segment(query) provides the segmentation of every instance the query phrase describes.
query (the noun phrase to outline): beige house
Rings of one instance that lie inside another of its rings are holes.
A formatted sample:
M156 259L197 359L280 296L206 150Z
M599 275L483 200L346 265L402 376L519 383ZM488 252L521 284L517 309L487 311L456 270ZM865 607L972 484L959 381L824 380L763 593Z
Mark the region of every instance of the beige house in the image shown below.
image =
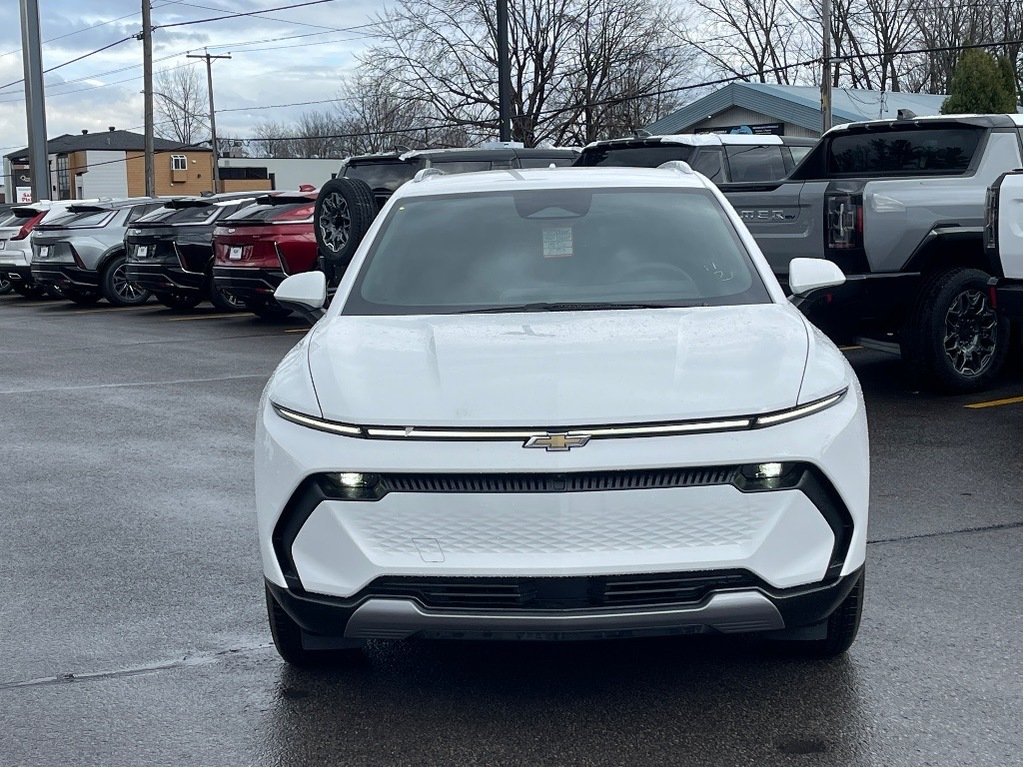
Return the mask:
M50 199L76 199L133 197L145 195L144 135L111 128L107 131L59 136L48 141ZM155 190L157 195L176 196L195 195L213 191L212 151L208 148L199 148L162 139L155 139ZM31 197L28 152L27 148L4 156L4 184L11 202ZM270 189L269 181L245 189Z

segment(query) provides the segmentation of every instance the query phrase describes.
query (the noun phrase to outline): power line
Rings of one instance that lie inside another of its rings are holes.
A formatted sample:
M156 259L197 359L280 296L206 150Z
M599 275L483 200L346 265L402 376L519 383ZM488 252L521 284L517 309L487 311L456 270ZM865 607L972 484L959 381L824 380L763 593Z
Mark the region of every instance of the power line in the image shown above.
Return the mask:
M266 17L270 20L282 22L294 25L321 29L328 31L346 31L339 28L288 19L284 19L277 17ZM199 9L211 11L226 12L226 9L213 6L197 4L183 0L176 0L177 4ZM257 13L262 14L272 12L270 11L261 11ZM364 25L365 26L376 26L376 23Z
M232 18L256 16L262 14L286 10L289 10L332 2L336 0L306 0L306 2L295 3L256 11L232 13L221 16L205 18L159 25L155 25L153 29L163 29L219 21Z
M134 39L134 36L128 36L97 49L93 50L47 69L43 70L43 74L47 74L69 65L107 50L130 40ZM24 77L6 84L0 86L0 90L16 85L24 82Z

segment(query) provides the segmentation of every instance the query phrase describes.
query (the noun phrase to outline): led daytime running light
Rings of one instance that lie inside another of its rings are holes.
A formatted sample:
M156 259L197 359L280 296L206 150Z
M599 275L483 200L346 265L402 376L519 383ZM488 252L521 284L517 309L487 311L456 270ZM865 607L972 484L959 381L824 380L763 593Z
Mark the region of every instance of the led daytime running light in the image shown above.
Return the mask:
M759 429L809 416L824 410L840 402L849 390L845 388L836 393L804 405L761 416L711 419L662 424L613 426L588 428L582 427L569 430L565 434L586 434L592 439L665 436L698 433L711 433ZM363 427L331 421L297 412L272 402L273 409L281 418L300 425L321 431L351 437L378 439L463 440L522 440L549 434L547 429L521 429L481 428Z

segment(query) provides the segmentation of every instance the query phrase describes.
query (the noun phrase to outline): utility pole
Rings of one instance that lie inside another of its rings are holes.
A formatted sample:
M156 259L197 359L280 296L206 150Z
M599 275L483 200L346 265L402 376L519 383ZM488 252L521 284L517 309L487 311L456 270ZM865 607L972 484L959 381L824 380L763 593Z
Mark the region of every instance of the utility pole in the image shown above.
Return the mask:
M497 31L498 83L499 109L499 140L503 142L511 141L511 79L509 55L508 30L508 0L497 0L497 11L496 15Z
M24 75L31 183L33 200L37 201L50 198L50 180L45 112L45 104L41 54L39 13L37 0L20 0Z
M831 61L831 31L830 27L831 13L831 0L822 0L822 68L821 91L822 133L828 131L832 126L832 84Z
M145 195L153 198L156 194L155 185L154 115L153 104L152 38L151 7L150 0L142 0L142 19L143 29L141 35L143 46L144 70L144 126L145 142L144 146L145 164Z
M188 54L186 58L205 59L208 77L208 95L212 150L213 164L213 193L220 192L220 180L218 150L215 117L214 92L212 74L212 59L231 59L231 54L217 55L212 55L207 52L202 55L196 55Z

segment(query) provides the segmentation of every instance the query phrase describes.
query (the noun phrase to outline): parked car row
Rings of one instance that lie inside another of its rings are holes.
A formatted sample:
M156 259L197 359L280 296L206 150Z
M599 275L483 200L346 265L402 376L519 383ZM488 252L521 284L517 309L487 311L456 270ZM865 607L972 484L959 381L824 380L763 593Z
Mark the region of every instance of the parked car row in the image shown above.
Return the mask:
M1000 372L1011 344L1012 308L1020 303L1020 249L1005 206L1019 205L1020 176L1004 176L1022 165L1022 116L1016 115L901 117L838 126L819 139L748 135L639 136L592 143L582 149L495 147L386 152L343 160L337 176L319 188L255 196L251 193L168 200L81 201L13 208L0 230L0 275L26 296L48 289L76 302L139 303L152 295L165 305L184 310L207 298L221 309L248 309L266 319L290 314L272 295L287 275L320 269L333 291L378 213L398 187L415 177L506 169L562 167L657 167L667 162L684 162L718 186L754 236L784 288L792 257L825 258L837 264L848 278L841 288L802 302L801 309L836 341L852 341L900 354L925 382L949 392L983 390Z

